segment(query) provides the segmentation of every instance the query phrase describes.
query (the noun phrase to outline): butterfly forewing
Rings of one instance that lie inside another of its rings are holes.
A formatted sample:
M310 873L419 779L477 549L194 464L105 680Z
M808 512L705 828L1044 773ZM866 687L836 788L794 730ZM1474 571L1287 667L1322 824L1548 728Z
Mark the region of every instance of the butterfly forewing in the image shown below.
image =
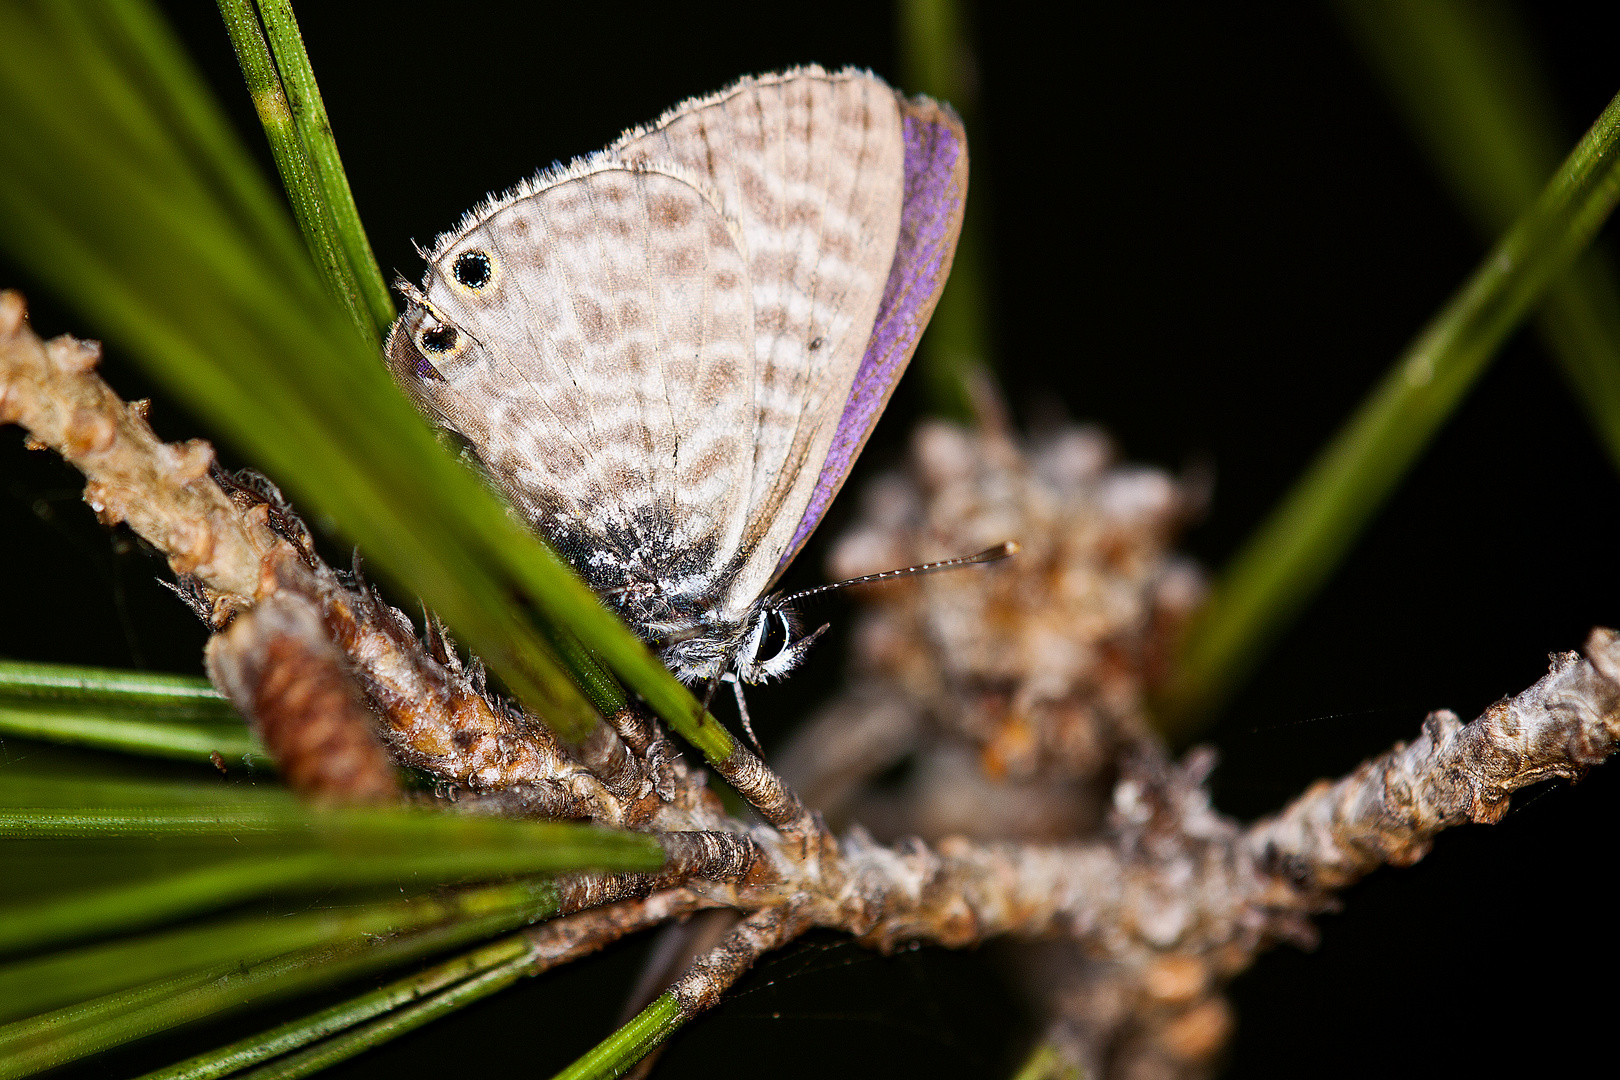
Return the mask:
M817 482L776 571L779 576L814 529L845 480L915 350L946 283L962 224L968 181L967 139L959 118L947 108L925 98L901 101L901 129L905 152L904 185L901 225L891 268L866 351L849 392Z
M867 73L806 70L742 82L720 94L685 104L647 128L629 133L611 152L630 162L675 162L711 184L726 215L737 223L747 255L755 317L754 374L758 403L753 425L753 470L748 492L750 530L745 537L745 563L730 589L726 604L735 611L747 607L762 593L787 548L819 475L868 341L891 265L900 224L904 156L898 100L891 89Z

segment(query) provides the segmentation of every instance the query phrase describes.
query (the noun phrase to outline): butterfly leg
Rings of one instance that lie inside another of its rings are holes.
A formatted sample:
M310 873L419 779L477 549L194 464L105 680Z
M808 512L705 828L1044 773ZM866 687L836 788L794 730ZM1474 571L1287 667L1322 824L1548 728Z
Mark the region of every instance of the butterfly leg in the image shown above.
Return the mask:
M742 724L748 736L756 751L763 757L764 753L751 726L751 720L747 706L741 680L733 672L727 672L721 678L732 685Z
M701 704L704 711L708 711L711 705L717 689L721 682L726 677L725 673L716 676L708 682Z

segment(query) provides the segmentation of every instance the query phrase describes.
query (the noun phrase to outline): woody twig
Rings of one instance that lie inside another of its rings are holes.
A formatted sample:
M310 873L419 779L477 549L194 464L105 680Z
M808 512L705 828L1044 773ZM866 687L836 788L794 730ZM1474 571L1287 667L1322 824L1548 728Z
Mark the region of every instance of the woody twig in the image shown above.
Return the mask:
M265 480L210 476L213 453L205 443L166 444L93 373L97 347L66 337L43 343L27 327L20 297L0 293L0 419L19 424L86 473L86 498L105 522L124 521L164 554L217 632L209 648L209 672L257 727L293 787L329 802L407 799L395 767L405 764L432 776L463 811L582 820L655 832L667 855L657 874L573 875L559 881L563 917L531 932L537 969L573 958L627 933L707 907L733 908L744 918L671 986L684 1018L707 1010L759 956L813 927L837 929L885 952L917 940L962 947L1001 937L1043 944L1036 961L1052 1017L1043 1051L1061 1067L1172 1077L1206 1075L1231 1025L1220 987L1271 943L1312 941L1311 918L1352 882L1380 866L1415 863L1442 828L1501 819L1513 791L1545 779L1575 778L1613 753L1620 738L1620 634L1596 629L1580 654L1557 655L1545 679L1466 724L1448 712L1431 714L1417 739L1309 791L1276 816L1246 828L1214 810L1206 787L1214 756L1198 750L1176 763L1148 733L1115 668L1074 665L1114 677L1100 706L1079 701L1045 669L1040 692L1018 683L1004 656L950 642L973 618L909 608L897 626L932 626L958 668L908 650L927 633L868 627L865 636L903 678L874 673L819 726L823 741L848 728L889 758L950 732L952 761L978 759L983 791L1050 792L1108 776L1097 824L1060 841L961 835L878 840L857 825L837 837L766 762L740 748L720 771L752 800L765 825L727 815L698 772L679 761L653 721L629 707L586 749L563 747L539 721L489 691L477 660L464 660L431 616L424 635L359 577L326 566L291 510ZM1189 609L1197 587L1149 557L1119 558L1130 535L1158 544L1178 509L1148 477L1110 478L1085 440L1069 440L1039 469L1026 469L1005 437L991 452L941 455L1015 493L1003 503L1041 508L1043 527L1072 548L1078 535L1142 577L1140 608L1114 602L1123 619L1150 629ZM1007 591L993 603L973 597L965 610L994 612L1006 641L1024 632L1020 602L1048 641L1061 594L986 578L927 587ZM1038 474L1096 486L1099 504L1139 516L1077 524L1051 493L1015 491ZM795 758L820 789L852 802L870 764L830 750ZM1034 525L1024 533L1029 571L1059 580L1069 548L1043 558ZM1126 651L1115 628L1099 636L1114 657ZM953 495L954 518L975 521ZM1137 484L1126 499L1107 485Z

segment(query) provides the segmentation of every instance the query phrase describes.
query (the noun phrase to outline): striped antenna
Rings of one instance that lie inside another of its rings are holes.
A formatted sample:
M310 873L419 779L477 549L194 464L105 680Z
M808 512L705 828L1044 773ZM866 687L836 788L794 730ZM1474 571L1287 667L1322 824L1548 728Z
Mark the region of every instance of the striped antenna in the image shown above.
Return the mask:
M785 604L834 590L881 581L927 574L958 567L995 562L1016 554L1021 546L1015 541L1007 541L975 554L878 573L866 575L797 592L782 598L777 604Z

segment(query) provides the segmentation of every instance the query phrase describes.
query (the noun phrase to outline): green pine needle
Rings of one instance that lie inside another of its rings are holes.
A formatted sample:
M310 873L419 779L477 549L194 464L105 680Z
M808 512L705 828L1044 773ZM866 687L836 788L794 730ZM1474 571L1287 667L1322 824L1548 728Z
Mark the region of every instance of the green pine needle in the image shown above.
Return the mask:
M371 1022L351 1029L311 1048L276 1061L247 1074L255 1080L290 1080L311 1075L492 995L530 974L532 960L524 956L480 972L452 987L393 1009Z
M268 770L271 760L226 699L205 680L191 677L0 660L0 736L9 736L208 764L216 753L225 763Z
M40 273L191 408L213 420L244 454L288 487L305 511L339 529L404 590L421 596L521 699L569 742L582 739L601 722L592 703L566 673L551 642L570 635L714 763L730 757L733 741L634 635L464 467L447 452L387 376L374 347L331 298L272 194L259 178L166 29L140 0L82 8L41 4L0 9L0 37L8 56L0 77L0 242Z
M683 1025L687 1018L673 992L665 991L635 1017L555 1076L554 1080L612 1080L622 1075Z
M299 1049L430 998L465 981L516 963L529 964L530 946L524 935L515 935L481 947L459 957L321 1011L195 1057L149 1075L141 1080L214 1080ZM325 1056L320 1068L381 1042L374 1031L361 1040L330 1041L318 1048ZM403 1026L396 1022L389 1030L388 1038L421 1025L411 1022ZM466 994L459 995L458 1006L470 1003Z
M225 763L246 765L258 769L271 768L270 758L260 743L238 721L234 729L219 724L145 720L111 715L89 715L52 708L23 708L0 706L0 734L70 745L77 745L132 754L204 763L211 762L216 752Z
M1568 271L1608 217L1620 195L1620 99L1614 99L1550 181L1459 290L1421 332L1392 369L1230 563L1190 633L1174 682L1158 704L1163 728L1183 736L1217 707L1254 667L1261 652L1321 586L1502 345L1559 276Z
M437 897L429 895L401 901L188 924L182 928L100 943L0 965L0 1022L28 1016L77 1001L225 963L252 964L284 953L410 931L455 919L516 912L549 914L556 909L555 888L545 884L500 886Z
M55 706L140 711L146 715L214 721L240 725L241 721L230 702L202 677L53 664L0 660L0 705L49 704Z
M1556 168L1564 145L1548 81L1526 41L1528 35L1510 8L1493 0L1427 0L1423 4L1392 0L1356 0L1340 3L1341 12L1453 195L1487 239L1504 231L1533 200ZM1537 314L1537 327L1616 467L1620 469L1620 277L1605 252L1595 246L1549 288Z
M322 199L353 276L352 283L368 311L379 342L397 316L392 297L362 225L326 110L290 3L285 0L263 0L258 8L292 116Z
M271 144L272 151L295 215L316 267L331 294L344 306L353 322L374 348L380 347L382 335L365 309L354 268L337 234L337 227L282 83L248 0L220 0L220 10L235 48L255 106Z
M0 1027L0 1080L11 1080L73 1061L152 1034L203 1019L215 1018L247 1007L329 987L507 931L548 913L543 903L531 911L507 912L454 922L435 929L343 946L318 946L248 966L234 962L92 1000Z

